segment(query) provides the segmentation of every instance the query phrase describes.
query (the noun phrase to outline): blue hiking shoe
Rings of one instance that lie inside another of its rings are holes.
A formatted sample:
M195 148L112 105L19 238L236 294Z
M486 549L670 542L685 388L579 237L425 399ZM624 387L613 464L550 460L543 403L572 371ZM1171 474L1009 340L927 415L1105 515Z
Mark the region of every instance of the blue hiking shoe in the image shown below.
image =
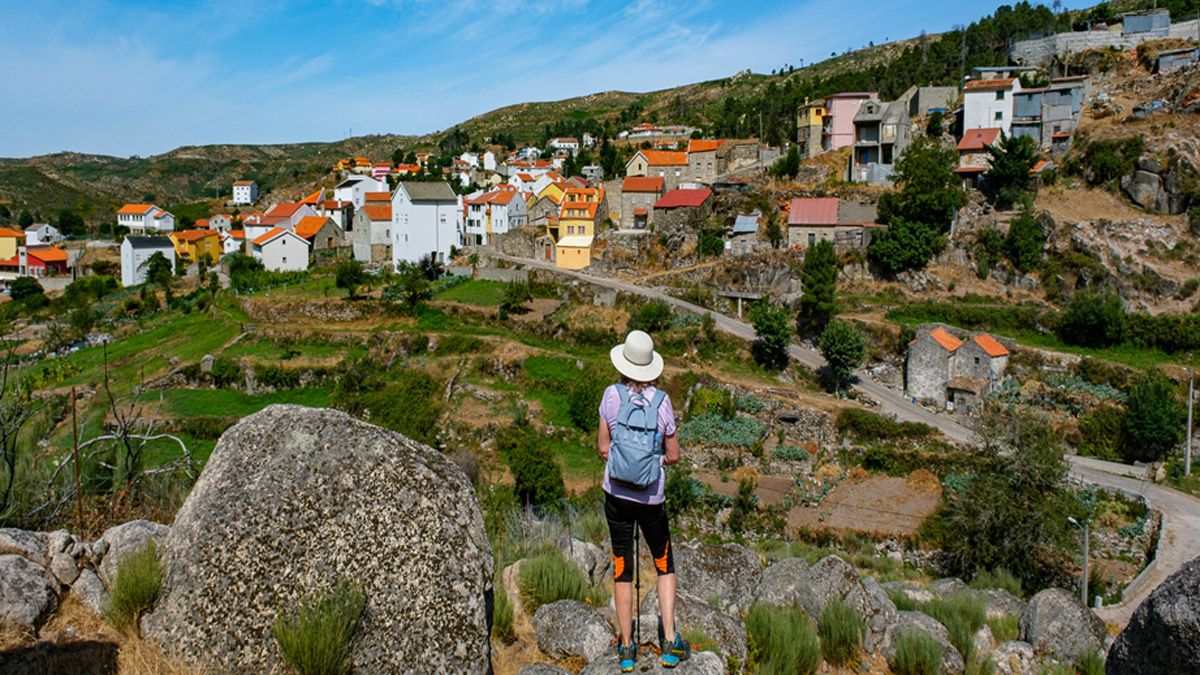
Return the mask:
M618 643L618 655L620 671L624 673L633 672L636 666L636 649L634 645L623 646Z
M679 665L679 663L688 659L691 654L691 648L689 643L684 640L677 631L673 641L662 645L661 665L665 668L673 668Z

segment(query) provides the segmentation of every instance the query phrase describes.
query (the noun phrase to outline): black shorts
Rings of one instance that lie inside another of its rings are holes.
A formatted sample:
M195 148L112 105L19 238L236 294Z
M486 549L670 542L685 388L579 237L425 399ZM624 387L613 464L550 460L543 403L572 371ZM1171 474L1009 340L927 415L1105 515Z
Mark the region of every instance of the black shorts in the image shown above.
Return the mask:
M605 513L611 536L615 581L628 583L633 580L633 558L634 538L639 527L647 543L658 575L674 574L673 556L670 545L669 521L664 504L649 505L618 498L605 493Z

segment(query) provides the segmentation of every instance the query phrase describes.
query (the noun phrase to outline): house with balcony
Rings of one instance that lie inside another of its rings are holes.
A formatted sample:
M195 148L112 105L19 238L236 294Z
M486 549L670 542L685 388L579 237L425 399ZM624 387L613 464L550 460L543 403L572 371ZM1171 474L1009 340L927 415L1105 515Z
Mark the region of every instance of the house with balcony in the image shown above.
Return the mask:
M854 144L849 174L849 181L879 185L890 185L894 162L900 157L912 139L912 124L907 100L899 100L886 103L872 100L863 103L854 119Z
M854 120L862 105L868 101L878 101L878 94L874 92L845 92L831 95L825 99L825 114L822 119L822 151L831 151L854 145Z
M136 236L159 235L164 235L174 231L175 218L172 214L152 204L134 203L127 203L116 212L118 226L127 228L129 233Z
M492 246L495 242L494 237L528 224L528 205L524 197L512 186L502 186L497 189L464 199L465 215L465 232L468 245Z
M1087 80L1083 77L1072 77L1053 80L1049 86L1041 88L1024 89L1014 94L1014 107L1010 135L1015 138L1030 137L1040 149L1053 151L1069 149L1069 141L1073 137L1087 94Z
M209 229L192 229L173 233L168 236L175 248L176 258L190 263L204 261L208 264L213 264L220 260L223 251L220 239L220 235L217 231Z

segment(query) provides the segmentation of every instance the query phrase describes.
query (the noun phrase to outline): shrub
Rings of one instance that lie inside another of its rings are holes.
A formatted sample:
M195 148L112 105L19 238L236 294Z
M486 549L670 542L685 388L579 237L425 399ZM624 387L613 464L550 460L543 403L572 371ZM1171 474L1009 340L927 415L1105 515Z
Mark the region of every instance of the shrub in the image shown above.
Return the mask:
M781 370L787 367L789 360L788 350L792 335L792 323L786 308L772 306L765 298L753 306L750 312L750 318L755 330L756 338L752 347L752 354L756 363L769 370Z
M665 330L669 327L674 317L673 308L665 300L652 300L639 307L636 311L632 313L627 323L626 331L641 330L652 335Z
M888 597L899 611L916 611L919 605L910 597L902 591L893 589L889 589L887 592Z
M839 391L846 389L853 377L854 370L862 364L866 350L865 340L860 330L852 324L838 320L831 321L821 335L818 346L822 355L828 363L828 370L833 390Z
M940 644L925 631L917 629L902 630L897 637L895 658L889 663L895 675L937 675L941 672L942 650Z
M706 257L713 257L721 255L724 251L724 241L719 231L705 230L701 232L698 243L698 249L701 256Z
M585 601L589 591L587 582L579 568L557 551L549 551L527 559L522 564L519 571L518 584L527 610L532 612L543 605L566 599Z
M1126 461L1155 461L1166 457L1180 441L1182 436L1182 407L1178 400L1174 384L1159 370L1151 369L1145 373L1129 394L1125 412L1121 418L1119 450Z
M765 426L755 418L737 415L730 420L716 414L704 414L690 419L682 425L680 432L680 440L686 443L703 443L707 445L741 447L751 447L762 435Z
M816 634L806 613L801 609L794 607L780 607L759 603L751 607L746 618L746 628L752 656L759 666L758 673L762 675L807 675L816 672L821 662L821 648Z
M347 404L353 414L368 412L372 422L399 432L415 440L428 445L436 445L441 406L442 387L430 374L420 370L389 371L378 387L366 386L364 392L349 399ZM368 385L373 379L368 375Z
M1023 596L1021 581L1005 568L999 568L993 571L984 570L977 573L970 583L971 588L982 589L996 588L1004 590L1019 598Z
M787 445L780 445L773 450L772 454L775 459L785 461L804 461L810 457L809 453L803 449L795 446Z
M293 611L279 614L272 626L272 634L278 644L284 659L293 670L301 675L337 675L348 673L351 667L350 657L353 637L365 606L365 595L361 589L347 582L340 582L328 591L312 595L306 599Z
M910 422L896 423L874 412L858 408L846 408L839 412L836 422L837 429L840 433L853 435L861 439L882 440L901 438L922 438L930 436L935 432L934 428L922 423Z
M951 642L963 657L965 663L974 662L974 634L986 621L986 603L973 592L964 591L945 598L937 598L923 604L921 608L925 613L937 620L947 628Z
M1110 183L1132 172L1136 162L1144 150L1144 139L1140 136L1133 136L1128 138L1089 142L1083 147L1082 164L1090 169L1088 173L1088 181L1095 185Z
M1120 343L1124 338L1126 323L1126 313L1121 299L1117 294L1083 291L1075 294L1064 310L1058 322L1057 331L1060 338L1067 344L1090 347L1105 347Z
M117 630L123 631L129 629L136 631L140 615L154 604L159 594L164 571L155 542L151 539L143 549L128 554L118 565L116 576L110 589L110 600L104 616Z
M1008 641L1018 640L1019 636L1019 617L1015 615L1004 615L993 618L989 618L986 622L991 631L996 645Z
M1086 650L1079 654L1075 662L1075 669L1081 675L1104 675L1106 671L1104 655L1100 651Z
M530 284L526 281L513 281L506 284L503 299L500 305L500 309L505 312L514 313L523 313L525 309L524 305L532 300L533 296Z
M924 268L931 258L945 247L945 240L938 227L904 219L898 219L890 223L888 229L878 231L873 237L867 251L869 259L880 267L884 274L891 276L908 270Z
M506 589L501 583L495 583L492 632L492 637L508 642L514 641L516 637L513 627L514 615L513 608Z
M367 278L362 263L356 260L350 259L342 262L337 265L335 269L335 287L346 290L349 298L354 299L360 286L365 283Z
M846 665L858 652L862 645L866 628L864 620L858 611L845 604L839 599L834 599L827 604L820 614L818 625L822 654L827 661L836 666Z
M514 480L514 491L521 504L538 508L554 510L559 508L565 495L565 490L561 468L555 461L553 453L544 438L522 426L513 426L501 430L496 437L498 449L505 455Z

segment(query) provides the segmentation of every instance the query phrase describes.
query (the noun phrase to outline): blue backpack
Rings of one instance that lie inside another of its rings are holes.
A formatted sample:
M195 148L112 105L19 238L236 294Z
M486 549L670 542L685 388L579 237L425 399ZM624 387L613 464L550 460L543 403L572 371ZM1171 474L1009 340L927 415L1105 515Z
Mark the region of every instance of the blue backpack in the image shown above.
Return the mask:
M617 383L616 388L620 398L620 404L615 425L612 429L608 463L608 471L610 480L635 489L646 489L659 481L661 470L659 457L661 453L658 430L658 410L665 396L664 391L658 390L648 404L639 396L639 402L634 402L627 387Z

